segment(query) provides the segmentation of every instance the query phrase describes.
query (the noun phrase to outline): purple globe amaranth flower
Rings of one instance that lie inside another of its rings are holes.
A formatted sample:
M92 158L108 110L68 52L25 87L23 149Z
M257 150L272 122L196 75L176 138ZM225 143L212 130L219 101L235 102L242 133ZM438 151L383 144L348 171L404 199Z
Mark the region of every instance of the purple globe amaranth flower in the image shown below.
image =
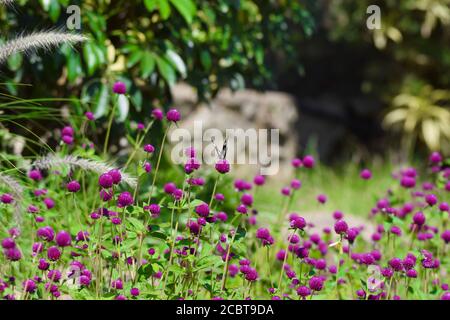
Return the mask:
M79 231L76 236L76 240L77 242L82 241L89 241L89 232L85 231Z
M101 200L105 202L106 202L110 201L113 197L113 192L111 189L110 191L103 189L101 189L99 195Z
M183 190L179 189L176 189L172 194L173 198L178 201L182 199L183 195Z
M104 173L99 176L98 182L101 187L107 189L107 188L111 188L113 185L113 178L111 175L107 173Z
M302 185L301 181L297 179L294 179L292 180L290 185L292 189L296 190L300 189Z
M219 193L217 193L216 195L215 193L214 199L217 201L221 202L225 200L225 196L223 194Z
M167 120L172 122L176 122L180 121L181 117L181 116L178 110L175 109L171 109L167 112L166 116Z
M47 249L47 256L49 260L53 261L57 261L59 260L61 256L61 252L56 246L52 246Z
M441 237L443 241L444 239L444 241L446 244L450 243L450 230L446 230L442 233Z
M281 190L281 194L285 196L289 196L291 195L291 191L289 187L283 187Z
M425 200L429 206L434 206L438 201L437 196L433 194L429 194L425 196Z
M441 300L448 300L446 301L450 300L450 291L445 292L441 297Z
M158 204L150 204L149 207L149 211L150 211L152 215L158 216L160 214L161 208Z
M426 219L425 215L421 212L419 211L413 216L413 220L414 224L418 225L419 227L425 224Z
M63 135L62 138L61 138L64 143L68 145L72 145L74 141L74 137L72 136L67 135Z
M408 269L410 270L407 270L406 275L408 278L417 278L418 274L416 270L412 269Z
M416 182L415 178L407 176L403 176L405 177L402 177L400 182L402 187L407 188L414 188L416 184Z
M148 144L144 146L143 150L147 153L153 153L155 150L154 146L150 144Z
M309 155L307 155L303 158L302 162L304 167L309 169L313 168L315 164L315 160L313 156Z
M242 214L247 214L248 212L247 207L245 205L241 204L236 208L236 211Z
M74 129L70 126L66 126L62 128L61 133L62 136L73 136L75 132Z
M298 168L302 166L302 164L303 164L301 159L297 158L295 158L291 161L291 165L295 168Z
M80 285L86 287L90 286L91 280L88 276L82 275L81 277L80 275L79 281Z
M42 271L45 271L49 269L50 263L49 263L44 259L40 259L38 265L38 269Z
M195 212L201 217L206 217L208 216L210 212L210 208L209 207L206 203L203 203L195 207Z
M122 208L128 206L132 205L134 201L133 198L133 197L130 192L125 191L125 192L120 193L118 197L117 202L118 207Z
M309 287L314 291L321 291L324 283L322 278L317 276L313 276L309 281Z
M401 229L397 226L392 226L390 230L391 233L397 235L397 236L401 236L402 234L402 233Z
M34 255L36 255L42 252L44 248L44 247L43 243L39 242L35 242L37 243L33 243L32 247L32 251Z
M54 208L55 204L54 200L51 198L44 198L43 201L47 209L49 210L53 208Z
M75 180L68 182L66 186L66 187L69 192L75 193L79 191L80 189L80 184Z
M112 177L113 181L113 184L117 185L118 184L121 182L122 178L122 176L120 170L116 169L111 169L113 170L108 171L108 174Z
M28 279L23 282L23 287L26 292L30 293L34 293L36 291L37 287L37 286L34 280L30 279Z
M303 217L297 216L290 221L291 228L299 229L303 230L306 226L306 221Z
M89 112L85 112L85 116L87 120L91 121L95 120L95 117L93 113L88 111Z
M44 240L49 242L53 240L55 236L54 230L49 226L44 226L46 227L39 228L37 231L37 237Z
M215 167L216 171L222 174L228 173L230 170L230 166L229 162L225 159L221 159L216 162Z
M164 184L164 192L167 194L171 194L177 189L176 185L172 182L171 182Z
M153 109L151 115L152 113L152 117L157 120L162 120L164 116L164 114L162 110L157 108L155 109Z
M111 283L111 288L118 290L122 290L123 288L123 283L121 279L119 278L120 279L113 280Z
M445 212L449 212L449 204L445 202L441 202L443 203L440 203L439 208L439 210Z
M22 254L20 250L18 248L14 247L14 248L5 249L4 252L4 254L7 260L14 261L18 261L22 258Z
M187 225L190 231L193 235L197 235L199 234L201 230L201 226L195 221L189 221Z
M145 162L143 166L143 167L146 172L146 173L150 173L152 169L152 167L150 163L149 162Z
M389 260L389 265L393 270L398 271L402 271L403 269L403 264L401 259L397 258L393 258Z
M140 292L138 288L131 288L130 290L130 294L134 297L135 297L139 296Z
M49 280L56 283L60 281L62 277L62 275L60 271L58 270L50 270L47 275Z
M327 199L326 195L322 194L321 194L317 196L317 201L322 204L326 203Z
M71 245L71 237L69 233L63 230L63 231L58 232L57 236L56 234L56 239L55 239L58 246L62 247L66 247Z
M217 212L215 216L218 217L216 218L223 222L226 222L228 218L228 215L224 212L218 212L218 214Z
M16 243L15 243L14 239L10 238L6 238L2 240L1 244L2 248L7 249L11 249L16 247Z
M124 82L118 81L113 84L113 92L117 94L125 94L126 92L126 86Z
M372 175L371 171L368 169L363 169L360 173L360 177L365 180L367 180L371 179Z
M391 268L385 268L381 270L381 274L386 278L391 278L393 276L394 272Z
M249 269L245 274L245 279L248 281L252 282L257 280L258 278L258 274L256 270L257 269L250 268Z
M340 235L344 234L348 231L348 227L347 223L343 220L339 220L335 222L334 228L335 232Z
M28 173L28 177L33 180L35 181L39 181L43 179L41 172L39 170L35 169L36 170L32 170Z
M13 196L7 193L0 195L0 201L5 204L9 204L13 202L14 199Z
M429 157L429 162L433 164L439 164L443 159L440 153L438 152L432 152L430 156Z
M253 203L253 196L249 194L245 193L241 196L241 203L245 205L246 206L251 207Z
M253 180L254 184L260 186L264 185L265 181L265 177L261 175L256 175L258 176L255 176Z

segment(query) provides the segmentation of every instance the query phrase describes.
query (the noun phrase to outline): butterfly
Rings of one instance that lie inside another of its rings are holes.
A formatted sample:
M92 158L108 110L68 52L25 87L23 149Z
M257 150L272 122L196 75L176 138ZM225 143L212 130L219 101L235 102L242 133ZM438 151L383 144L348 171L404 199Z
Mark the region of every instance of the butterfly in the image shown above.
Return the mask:
M228 137L225 138L224 143L222 149L222 151L219 151L219 149L215 143L215 137L211 137L211 141L213 144L215 148L217 154L219 158L219 159L224 160L226 158L227 150L227 145Z

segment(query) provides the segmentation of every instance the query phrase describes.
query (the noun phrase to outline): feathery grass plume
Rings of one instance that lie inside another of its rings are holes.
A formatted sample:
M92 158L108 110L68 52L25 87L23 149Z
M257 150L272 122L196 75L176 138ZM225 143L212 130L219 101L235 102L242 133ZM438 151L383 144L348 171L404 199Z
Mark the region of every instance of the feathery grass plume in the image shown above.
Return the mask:
M107 172L116 168L104 162L87 159L82 158L69 155L68 156L60 157L56 155L49 155L38 159L31 165L40 169L49 169L56 166L67 165L73 167L78 167L84 170L91 171L101 174ZM122 181L126 183L132 187L136 187L137 183L137 178L133 177L126 173L121 172L122 177Z
M27 52L39 49L49 50L53 47L64 44L72 44L85 41L88 38L82 35L58 31L40 31L42 32L37 32L27 35L19 36L14 39L8 41L0 47L0 64L2 63L12 55L21 52Z
M0 173L0 185L2 185L6 187L12 194L14 198L14 219L18 227L19 226L20 226L22 221L21 210L21 206L23 202L23 189L20 183L12 177L1 172Z
M0 4L5 5L9 5L13 3L15 1L13 0L0 0Z

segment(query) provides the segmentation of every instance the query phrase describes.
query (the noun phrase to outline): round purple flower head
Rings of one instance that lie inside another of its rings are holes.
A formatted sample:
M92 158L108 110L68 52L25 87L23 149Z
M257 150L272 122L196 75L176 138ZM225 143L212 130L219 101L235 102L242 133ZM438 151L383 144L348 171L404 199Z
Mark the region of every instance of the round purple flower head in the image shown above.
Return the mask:
M0 195L0 201L5 204L9 204L13 202L14 199L13 196L7 193Z
M318 195L317 198L318 202L322 204L326 203L327 199L326 195L322 194Z
M308 155L304 157L302 162L304 167L309 169L314 167L315 161L314 157L310 155Z
M33 180L35 181L39 181L42 180L42 175L40 171L36 169L34 170L32 170L28 173L28 177Z
M348 227L347 223L343 220L339 220L335 223L334 228L335 232L340 235L346 233L348 229Z
M311 289L306 286L301 286L297 288L297 293L300 297L304 298L310 295L311 293Z
M293 218L290 223L291 227L297 229L304 229L306 226L306 221L303 217L297 216Z
M47 256L49 260L54 261L58 261L61 256L61 251L55 246L53 246L47 249Z
M209 206L205 203L204 203L195 207L195 212L201 217L207 217L209 215L210 211L210 210Z
M113 92L117 94L125 94L126 92L126 87L125 83L121 82L122 81L118 81L114 83L113 88Z
M71 237L69 233L65 231L60 231L56 236L56 242L58 246L62 247L66 247L71 245Z
M100 186L103 188L108 189L106 188L111 188L113 184L113 179L111 175L107 173L106 173L99 175L99 179L98 181Z
M85 115L86 119L90 121L95 120L95 117L93 113L88 111L88 112L85 113Z
M438 152L434 152L430 155L429 159L430 163L437 164L439 164L442 160L443 159L440 153Z
M164 116L164 114L162 110L157 108L152 110L152 117L157 120L162 120Z
M429 206L434 206L438 201L437 197L435 197L437 196L433 194L429 194L425 196L425 200Z
M150 144L146 144L148 145L145 145L143 149L144 149L145 152L149 153L153 153L155 150L154 146Z
M413 221L416 225L421 226L425 223L426 219L424 214L421 212L417 212L413 217Z
M323 287L323 280L322 278L317 276L313 276L309 281L309 287L314 291L321 291Z
M49 242L53 240L55 236L54 230L49 226L45 226L37 230L37 237L44 240Z
M253 181L254 183L254 184L259 186L264 185L265 181L265 177L261 175L256 175L258 176L255 176Z
M130 294L134 297L135 297L139 296L140 292L138 288L131 288L130 290Z
M113 169L109 171L108 170L108 174L112 177L113 183L114 184L116 185L120 183L122 179L122 177L119 169Z
M363 169L360 174L360 177L365 180L369 180L372 176L372 175L371 171L367 169Z
M47 209L51 210L50 209L54 208L55 204L54 200L50 198L45 198L43 201L45 205L47 208Z
M294 168L298 168L302 166L302 160L298 158L294 158L291 162L291 164Z
M230 170L230 166L229 162L225 159L221 159L216 162L215 167L216 171L222 174L228 173Z
M79 191L80 189L80 184L75 180L72 181L68 183L67 183L66 187L69 192L75 193Z
M181 117L181 116L178 110L175 109L171 109L167 112L166 116L167 120L172 122L176 122L180 121Z
M132 205L134 200L130 192L121 192L123 193L119 194L117 202L118 206L119 207L123 208L124 207Z

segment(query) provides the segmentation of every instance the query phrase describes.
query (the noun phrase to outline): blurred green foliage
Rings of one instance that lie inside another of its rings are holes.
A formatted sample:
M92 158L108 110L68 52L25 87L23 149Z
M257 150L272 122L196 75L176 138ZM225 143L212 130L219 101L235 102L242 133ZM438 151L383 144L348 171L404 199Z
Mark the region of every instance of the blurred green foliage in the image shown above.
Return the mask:
M381 52L380 59L372 59L366 69L361 89L366 93L382 97L391 108L387 111L384 123L388 129L398 130L403 134L402 145L410 153L421 139L430 150L450 151L450 102L448 98L450 94L450 45L450 0L407 0L403 1L391 0L334 0L329 3L328 11L329 36L332 41L349 43L361 48L368 46L374 47ZM367 8L371 5L379 5L381 16L381 29L368 30L360 17L368 17Z
M24 97L51 97L82 98L76 109L79 115L87 109L93 110L98 118L106 115L111 102L111 84L120 79L128 85L130 99L119 110L118 121L122 121L129 115L136 118L149 113L149 106L167 106L170 102L170 86L181 79L196 87L199 99L209 99L222 87L241 88L245 86L262 87L271 81L271 70L266 60L268 55L275 54L287 57L294 55L301 40L312 32L313 22L303 3L293 0L216 0L212 1L194 0L92 0L79 1L61 0L17 0L14 8L0 7L0 20L3 40L19 32L50 28L64 28L69 15L66 11L70 5L78 5L81 10L81 32L90 37L90 41L82 45L78 51L68 47L61 48L58 53L45 55L33 53L25 60L20 54L10 58L2 76L4 82L11 80L17 83L31 83L32 87L8 86L10 93ZM299 61L286 59L286 66L297 65ZM292 27L297 32L288 32Z

